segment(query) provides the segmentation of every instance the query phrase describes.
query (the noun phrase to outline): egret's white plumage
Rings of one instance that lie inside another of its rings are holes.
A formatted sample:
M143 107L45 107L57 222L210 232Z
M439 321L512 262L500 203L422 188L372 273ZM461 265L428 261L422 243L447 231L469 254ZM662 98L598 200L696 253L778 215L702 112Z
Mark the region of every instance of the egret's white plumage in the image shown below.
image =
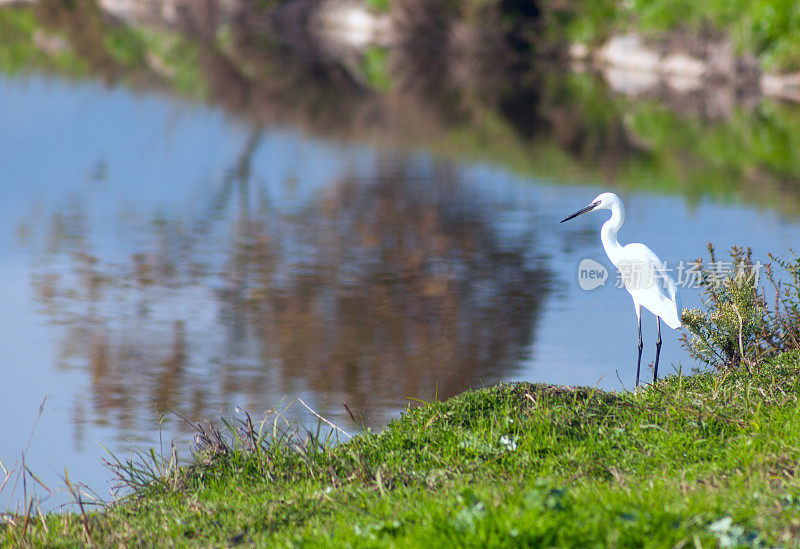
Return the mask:
M610 260L620 272L626 288L633 300L639 328L639 361L637 365L637 386L638 383L642 344L641 337L641 307L645 307L657 317L658 328L657 349L654 374L654 381L657 376L658 359L661 345L660 328L660 318L670 327L676 329L681 327L679 300L675 283L668 273L665 265L649 247L640 243L620 244L617 238L617 234L625 219L625 211L621 200L613 193L607 192L599 195L587 206L562 220L562 223L584 213L601 209L611 210L611 216L601 227L601 241Z

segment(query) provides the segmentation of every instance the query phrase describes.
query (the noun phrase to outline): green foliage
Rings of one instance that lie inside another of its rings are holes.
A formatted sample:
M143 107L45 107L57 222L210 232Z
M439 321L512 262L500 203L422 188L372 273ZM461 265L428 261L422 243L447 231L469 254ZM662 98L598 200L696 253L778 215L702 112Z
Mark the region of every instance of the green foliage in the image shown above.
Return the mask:
M741 13L731 15L731 19L735 21L742 21L743 30L742 42L744 47L751 49L761 56L762 60L767 68L786 70L800 70L800 4L795 0L755 0L750 2L743 2L744 18Z
M774 349L783 353L796 352L800 349L800 256L789 249L789 259L770 254L770 258L777 267L771 265L767 266L766 274L775 291L774 308L768 313L769 329L765 335L770 346Z
M2 8L0 12L0 73L14 74L35 69L56 70L68 75L84 75L88 68L87 63L74 53L61 35L41 28L31 10L19 8ZM45 41L51 44L49 51L45 51L41 46Z
M752 53L760 58L765 68L777 70L800 70L800 4L794 0L710 0L702 2L687 0L632 0L625 2L602 0L598 2L575 2L564 17L566 34L573 40L594 43L604 39L613 32L626 32L632 29L646 34L657 35L677 29L687 29L699 35L715 32L728 35L742 53Z
M680 372L634 393L613 394L595 390L518 383L467 392L445 402L432 402L407 411L378 435L368 431L336 445L333 429L303 432L275 414L257 422L245 414L218 429L207 426L197 433L199 445L193 465L176 470L173 458L142 452L143 463L119 462L119 466L133 473L130 496L100 511L49 515L29 522L13 515L0 535L8 545L225 545L243 543L260 546L371 547L380 546L543 547L716 545L737 544L776 546L790 544L796 533L798 490L796 464L800 458L800 362L790 353L748 374L742 369L684 377Z
M727 264L717 262L713 246L709 244L711 262L706 266L699 264L700 281L703 288L704 309L684 310L683 320L692 337L683 336L683 343L693 357L704 363L721 368L736 367L742 364L749 368L780 356L785 359L800 351L800 257L790 250L788 259L769 255L773 263L764 265L763 269L775 292L774 305L770 307L763 288L758 286L758 276L762 266L753 264L750 253L734 246L731 252L731 262ZM720 265L730 267L721 273Z
M758 270L752 261L750 251L735 247L730 252L731 262L717 261L713 245L709 243L710 262L706 267L701 261L697 264L705 309L690 309L683 312L682 319L692 336L688 338L684 333L683 342L692 357L706 364L722 368L735 368L742 364L748 367L756 363L764 354L764 334L768 324L766 317L766 303L758 284Z
M103 38L103 45L105 49L111 56L114 60L123 65L131 68L142 66L145 62L147 51L146 45L137 34L124 27L106 33Z
M614 27L614 22L619 19L619 10L617 0L598 0L590 2L574 2L574 10L560 16L564 21L564 32L571 41L589 44L597 43L607 38Z
M390 0L367 0L367 4L370 9L376 12L389 12Z
M34 53L33 40L34 19L30 13L26 11L11 9L0 11L0 70L7 73L14 73L20 70Z
M114 60L134 74L139 70L151 70L170 82L176 92L195 97L204 97L207 85L198 65L198 48L179 33L157 31L144 28L120 26L107 29L103 41L104 47Z
M155 73L158 77L167 80L177 92L194 97L205 97L207 84L199 66L197 46L178 33L155 31L106 21L92 10L84 7L78 14L60 18L49 12L44 13L53 20L43 19L41 13L29 8L0 8L0 72L13 73L35 70L55 70L70 76L86 76L93 70L108 71L116 75L122 73L127 80L137 83L144 72ZM68 4L59 4L59 10L69 10Z
M628 8L630 12L645 29L660 30L670 30L677 27L688 26L696 31L701 31L707 28L714 28L720 30L727 28L741 20L742 14L753 8L756 3L750 0L710 0L703 2L693 2L689 0L631 0Z
M768 101L764 101L751 110L737 109L725 120L710 123L700 117L679 114L654 104L640 104L631 109L628 123L638 138L649 144L665 169L673 172L678 169L695 171L698 176L704 172L713 178L710 182L704 176L705 184L717 187L730 186L724 179L747 179L749 172L756 168L768 171L775 178L787 178L800 171L800 156L796 153L800 145L800 111L795 105L783 105ZM694 165L681 167L676 163L672 169L667 164L679 155L684 156L686 151L693 151Z
M388 91L391 87L390 71L388 66L389 52L387 48L372 46L364 52L360 67L365 79L369 86L379 91Z

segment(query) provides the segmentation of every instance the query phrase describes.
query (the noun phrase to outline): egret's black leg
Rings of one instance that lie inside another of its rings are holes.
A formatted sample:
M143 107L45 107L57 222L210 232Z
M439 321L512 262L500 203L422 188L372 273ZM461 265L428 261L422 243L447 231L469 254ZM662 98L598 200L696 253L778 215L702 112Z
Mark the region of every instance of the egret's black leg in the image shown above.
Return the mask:
M653 382L655 383L657 380L657 375L660 350L662 342L660 330L660 317L657 317L657 326L658 328L656 342L656 353L654 369Z
M636 388L639 384L640 371L641 359L643 347L642 337L641 320L641 315L639 315L638 324L638 356L636 378Z

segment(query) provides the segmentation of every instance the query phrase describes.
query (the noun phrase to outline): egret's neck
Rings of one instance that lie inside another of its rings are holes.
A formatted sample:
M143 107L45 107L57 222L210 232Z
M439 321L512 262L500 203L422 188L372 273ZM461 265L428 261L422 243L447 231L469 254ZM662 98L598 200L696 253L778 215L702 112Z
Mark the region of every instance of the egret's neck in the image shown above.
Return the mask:
M603 225L601 231L601 238L603 246L610 260L616 264L616 260L622 250L622 246L617 239L617 234L624 221L625 217L624 207L619 203L614 203L609 208L611 211L611 216Z

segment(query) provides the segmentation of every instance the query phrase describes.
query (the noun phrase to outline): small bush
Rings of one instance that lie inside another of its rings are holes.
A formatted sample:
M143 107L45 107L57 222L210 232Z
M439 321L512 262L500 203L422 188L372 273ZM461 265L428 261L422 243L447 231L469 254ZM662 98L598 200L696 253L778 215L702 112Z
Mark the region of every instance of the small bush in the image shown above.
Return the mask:
M706 364L722 368L737 367L743 363L748 368L770 351L772 346L767 339L770 321L763 292L758 286L758 270L751 260L751 250L734 247L730 253L732 261L727 263L717 261L713 244L708 244L711 262L706 266L699 260L700 281L705 308L683 310L682 319L691 335L691 339L684 334L682 341L692 357Z
M800 350L800 256L790 250L789 259L769 254L771 263L764 265L764 272L774 291L773 307L769 307L763 287L758 287L760 265L752 262L750 250L734 247L730 253L732 261L726 269L720 269L727 264L716 260L714 246L709 244L711 261L707 266L698 260L704 307L682 311L682 319L692 337L683 334L682 341L692 357L706 364L721 368L736 367L743 364L748 368L762 360L771 359L787 352Z
M778 268L777 273L772 264L766 266L766 276L771 283L775 291L774 309L767 313L769 329L765 335L765 339L769 346L777 352L785 352L800 349L800 257L790 249L791 258L787 259L769 254L770 259ZM784 274L784 281L779 277Z

